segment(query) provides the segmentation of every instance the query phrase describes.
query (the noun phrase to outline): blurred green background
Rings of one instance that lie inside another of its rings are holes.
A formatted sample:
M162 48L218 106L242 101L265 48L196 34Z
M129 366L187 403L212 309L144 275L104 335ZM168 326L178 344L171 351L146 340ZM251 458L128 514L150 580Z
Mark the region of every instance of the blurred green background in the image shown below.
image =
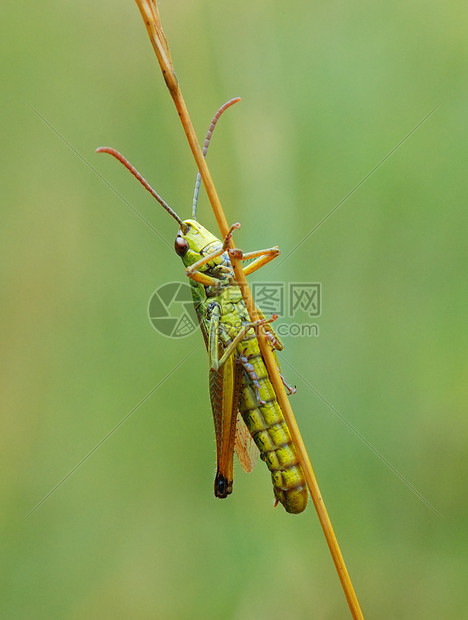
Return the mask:
M149 296L160 284L184 278L180 259L35 113L34 109L172 244L177 226L121 166L93 150L103 143L120 148L184 218L189 215L195 167L135 4L131 0L69 3L48 0L23 6L8 0L0 8L2 67L1 163L2 421L1 442L2 618L264 619L347 618L349 613L312 505L296 518L273 506L269 474L262 462L249 477L237 468L234 494L226 501L214 500L212 488L216 452L207 387L207 361L200 333L181 340L168 340L151 328L146 313ZM208 157L229 222L243 222L235 240L244 250L279 244L285 256L439 103L440 107L281 266L270 265L251 280L322 282L323 304L319 338L286 339L285 359L441 513L434 514L285 363L285 375L299 389L292 402L366 618L463 618L466 613L467 341L467 79L466 8L463 2L314 2L175 0L160 7L181 85L199 135L203 135L216 108L238 94L244 99L222 119ZM24 517L190 352L190 356L26 521ZM203 191L199 219L216 229Z

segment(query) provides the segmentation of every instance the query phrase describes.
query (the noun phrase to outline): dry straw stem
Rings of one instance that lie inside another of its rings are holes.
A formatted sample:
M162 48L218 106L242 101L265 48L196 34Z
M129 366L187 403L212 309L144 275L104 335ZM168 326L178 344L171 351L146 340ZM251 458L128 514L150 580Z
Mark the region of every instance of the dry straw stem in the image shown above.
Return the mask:
M258 330L258 341L273 387L287 423L300 460L315 507L353 618L358 619L363 618L361 610L348 573L323 500L304 444L275 362L272 352L262 331ZM202 179L223 239L228 234L229 228L218 195L187 110L172 63L168 44L163 31L156 0L135 0L141 13L158 60L167 86L173 99ZM260 318L252 298L240 261L234 257L231 260L237 282L242 293L251 321L254 322ZM231 238L230 247L235 247Z

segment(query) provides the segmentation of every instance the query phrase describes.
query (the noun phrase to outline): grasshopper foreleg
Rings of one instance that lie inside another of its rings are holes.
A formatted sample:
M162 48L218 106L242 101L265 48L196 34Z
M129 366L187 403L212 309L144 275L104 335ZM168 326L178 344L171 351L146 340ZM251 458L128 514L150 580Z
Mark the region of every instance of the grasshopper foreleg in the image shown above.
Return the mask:
M240 227L240 223L234 223L231 227L224 240L221 248L203 257L186 269L186 275L196 281L206 286L212 286L217 284L217 279L213 277L201 272L200 268L220 256L226 251L231 258L236 258L243 261L253 259L253 262L244 268L244 274L249 275L268 263L279 255L280 251L277 246L270 248L244 253L239 248L230 248L229 246L234 230Z
M243 261L246 260L255 259L251 264L244 268L244 273L246 276L254 272L275 258L281 253L277 246L270 248L244 253L237 248L229 248L228 245L232 237L232 234L235 229L240 227L239 223L232 226L224 241L223 246L224 250L228 252L229 256Z
M235 223L230 229L224 240L223 244L221 248L203 257L190 266L186 268L186 275L196 281L206 286L215 286L219 281L218 279L208 275L199 271L201 267L210 262L227 251L228 251L231 256L235 256L240 259L243 253L239 250L227 248L232 237L232 234L235 229L240 227L240 223Z

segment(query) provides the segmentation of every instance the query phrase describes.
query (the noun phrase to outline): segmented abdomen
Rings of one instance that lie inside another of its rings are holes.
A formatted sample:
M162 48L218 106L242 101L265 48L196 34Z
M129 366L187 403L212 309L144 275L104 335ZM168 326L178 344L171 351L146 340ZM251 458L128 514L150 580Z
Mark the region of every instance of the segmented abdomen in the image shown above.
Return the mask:
M258 380L258 385L250 373L245 372L241 392L239 410L260 452L260 456L266 463L271 473L275 497L289 513L300 513L305 509L308 499L307 489L302 470L286 423L277 401L255 338L243 341L239 347L239 354L247 357ZM259 404L259 397L265 404Z

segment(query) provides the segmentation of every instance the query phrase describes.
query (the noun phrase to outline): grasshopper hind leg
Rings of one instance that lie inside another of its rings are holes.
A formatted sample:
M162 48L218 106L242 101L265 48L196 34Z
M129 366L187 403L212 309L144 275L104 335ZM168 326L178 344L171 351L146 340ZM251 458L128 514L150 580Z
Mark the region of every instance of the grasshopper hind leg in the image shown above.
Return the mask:
M237 360L238 364L241 365L249 377L251 381L255 391L258 405L264 405L265 401L261 398L260 391L260 385L258 376L255 371L254 367L249 360L252 356L250 355L245 355L245 351L244 354L239 354Z

